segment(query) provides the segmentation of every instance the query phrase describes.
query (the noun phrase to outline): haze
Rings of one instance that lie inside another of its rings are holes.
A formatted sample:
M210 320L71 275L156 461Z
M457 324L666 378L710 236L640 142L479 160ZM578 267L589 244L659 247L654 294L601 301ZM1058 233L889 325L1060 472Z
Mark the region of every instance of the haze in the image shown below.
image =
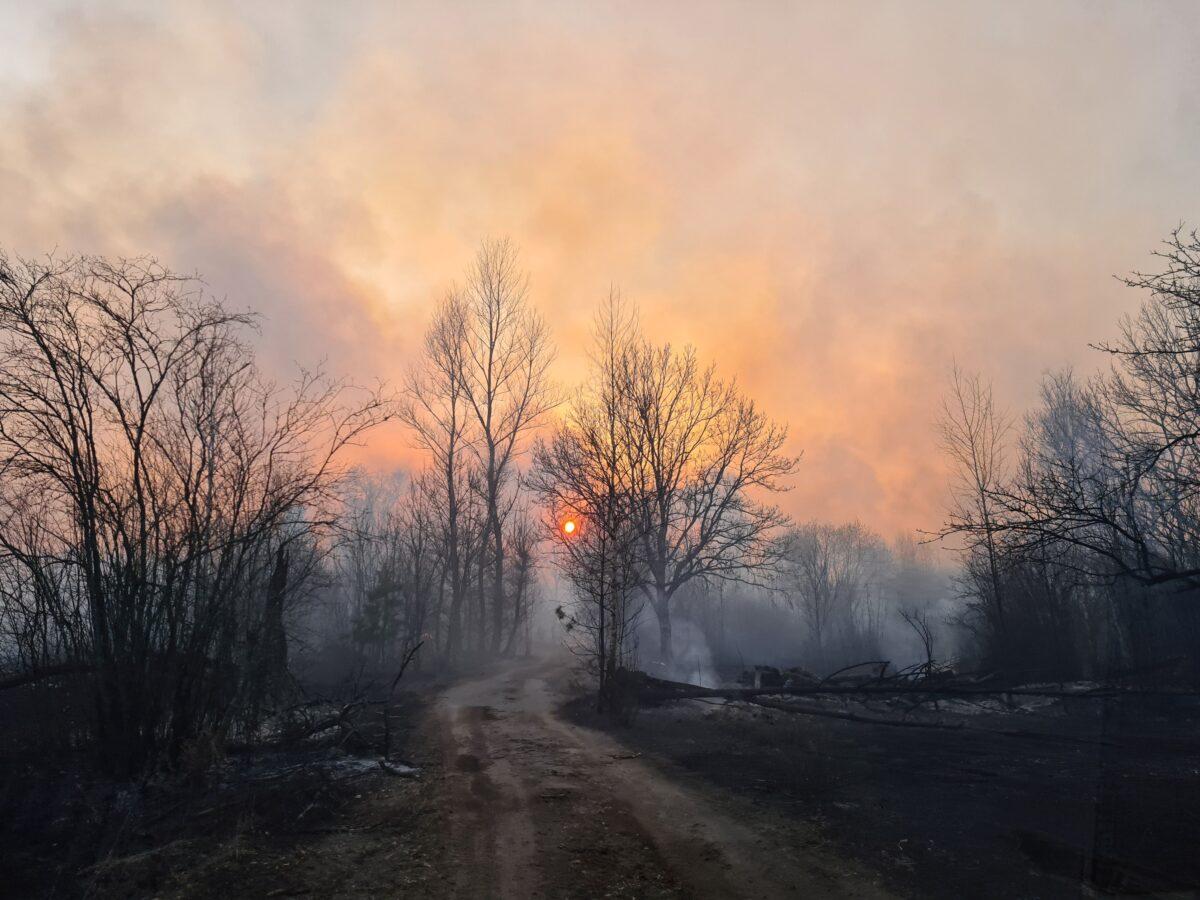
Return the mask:
M885 532L938 526L945 501L945 468L931 427L953 358L963 359L992 379L1003 405L1026 408L1045 369L1072 363L1085 371L1101 363L1086 343L1104 339L1139 299L1111 277L1147 264L1147 251L1197 205L1197 7L1180 4L873 4L865 8L810 4L428 4L193 5L8 4L0 8L0 243L25 253L153 254L173 268L201 272L214 293L266 314L262 354L278 371L320 359L363 380L400 377L441 294L461 274L482 238L507 235L521 248L535 304L550 322L559 351L554 375L567 386L584 375L587 332L596 303L614 286L639 305L652 338L694 344L791 428L792 449L805 457L785 507L798 518L860 519ZM374 437L365 459L382 470L416 458L399 429Z

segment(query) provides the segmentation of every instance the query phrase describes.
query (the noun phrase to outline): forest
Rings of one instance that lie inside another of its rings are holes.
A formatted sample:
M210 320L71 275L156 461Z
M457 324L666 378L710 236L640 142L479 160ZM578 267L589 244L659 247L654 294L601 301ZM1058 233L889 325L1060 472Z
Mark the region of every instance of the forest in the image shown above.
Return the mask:
M554 339L530 300L531 284L511 241L485 241L461 282L437 304L403 384L363 388L319 369L276 382L256 365L250 337L261 323L150 259L0 258L0 699L9 764L66 766L117 782L205 781L229 759L332 742L404 774L392 751L397 684L422 678L416 693L568 647L576 674L600 715L628 723L638 708L711 697L794 713L914 727L963 727L928 712L1025 696L1085 706L1132 700L1190 723L1200 670L1197 540L1200 482L1200 237L1179 229L1156 251L1156 270L1125 279L1141 303L1094 352L1105 360L1088 378L1063 369L1045 376L1039 405L1018 418L1004 411L983 375L948 371L938 433L955 479L944 523L888 541L864 523L792 519L777 502L805 468L788 450L788 429L693 349L648 341L634 305L615 292L596 305L587 381L570 390L549 379ZM380 473L347 464L346 452L390 419L400 422L425 458L423 468Z
M1170 0L875 0L868 4L710 0L239 1L0 2L0 900L730 900L1054 900L1200 897L1200 488L1200 4Z

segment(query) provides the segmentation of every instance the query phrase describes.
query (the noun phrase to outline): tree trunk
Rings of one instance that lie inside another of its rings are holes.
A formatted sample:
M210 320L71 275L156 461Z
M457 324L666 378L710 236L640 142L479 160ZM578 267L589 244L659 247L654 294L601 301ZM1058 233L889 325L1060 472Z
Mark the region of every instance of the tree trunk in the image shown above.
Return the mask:
M509 657L514 655L516 640L524 617L522 608L525 592L524 577L519 582L513 597L513 619L503 651L503 657Z
M607 700L607 691L606 664L607 660L606 645L606 635L605 631L606 623L605 594L602 576L598 610L599 615L598 646L597 661L599 686L597 698L597 712L604 713L608 705Z
M665 664L670 664L673 659L672 634L669 605L669 597L661 587L657 592L657 596L654 607L659 622L660 638L660 660Z
M477 581L477 609L478 619L477 652L481 658L486 652L488 647L487 584L486 576L487 572L486 543L486 534L479 555L476 569Z
M451 664L455 663L462 645L462 631L463 627L462 614L464 602L464 590L457 572L452 570L451 579L451 599L447 625L447 659ZM456 554L453 558L453 564L458 563Z
M494 543L493 572L493 620L492 653L497 654L500 650L502 638L505 594L504 585L504 552L502 528L497 511L493 508L492 515L492 530Z

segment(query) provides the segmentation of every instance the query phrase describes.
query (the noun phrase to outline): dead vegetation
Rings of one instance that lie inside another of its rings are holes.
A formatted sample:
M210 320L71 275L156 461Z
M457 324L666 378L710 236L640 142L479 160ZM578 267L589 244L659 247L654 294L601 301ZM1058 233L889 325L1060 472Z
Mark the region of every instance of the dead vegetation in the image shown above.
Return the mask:
M872 665L868 674L849 671L832 680L785 685L784 671L767 667L746 672L746 685L705 688L628 673L644 705L636 721L621 726L576 709L577 718L610 731L633 751L716 785L755 808L770 808L786 822L814 830L819 844L876 868L896 894L937 898L1034 896L1069 898L1086 894L1157 895L1197 889L1200 877L1192 847L1200 799L1193 766L1200 749L1200 699L1185 689L1169 690L1161 672L1128 673L1120 682L1100 684L995 683L982 676L947 676L941 685L909 683Z
M376 700L336 704L316 701L286 712L274 739L262 747L196 748L186 756L187 770L169 778L160 776L129 784L90 776L85 767L66 759L53 771L33 760L10 761L0 800L5 814L0 882L9 896L102 897L155 896L167 897L325 895L357 885L383 893L423 883L431 877L428 862L434 852L430 791L408 754L415 750L412 733L421 707L415 694L403 694L389 707Z
M992 735L1039 740L1089 741L1083 737L1049 734L1037 725L1074 707L1125 701L1167 704L1185 718L1200 718L1200 694L1186 686L1163 685L1162 678L1181 665L1176 661L1145 668L1102 683L1015 684L997 673L958 674L931 661L892 671L886 661L869 661L847 666L821 679L800 668L782 670L762 665L742 673L737 686L709 688L656 678L640 672L625 672L622 681L644 706L695 699L719 699L729 703L742 702L797 715L832 718L883 726L936 729L960 729L973 727ZM1031 727L985 728L970 725L973 713L1014 713Z

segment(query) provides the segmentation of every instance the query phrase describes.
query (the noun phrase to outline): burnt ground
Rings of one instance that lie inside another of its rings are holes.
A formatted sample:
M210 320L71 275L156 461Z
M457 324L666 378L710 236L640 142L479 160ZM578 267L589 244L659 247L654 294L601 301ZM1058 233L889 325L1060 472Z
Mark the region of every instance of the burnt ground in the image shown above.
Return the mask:
M1036 732L1028 737L999 736L964 730L949 731L892 727L792 714L718 701L688 701L640 711L631 724L617 725L593 715L589 704L578 700L565 711L574 721L603 730L669 772L683 771L735 797L775 811L789 822L811 827L827 852L845 855L880 874L888 888L899 895L940 898L987 897L1074 897L1092 895L1198 896L1200 885L1200 736L1193 714L1149 708L1133 698L1123 702L1085 703L1028 714L978 714L963 718L970 727Z
M18 898L110 898L439 896L441 886L438 806L434 781L384 773L372 756L355 756L337 748L315 747L235 757L223 762L199 784L161 779L143 785L117 784L87 775L64 759L50 771L35 761L8 761L0 785L0 896ZM394 756L422 763L425 751L420 730L426 702L411 693L400 699L392 712L397 732Z
M512 662L445 686L419 700L411 695L397 715L410 726L400 740L403 755L422 768L420 779L385 775L366 760L329 755L329 748L269 754L221 764L205 787L153 784L140 788L77 780L68 773L29 769L4 779L0 889L12 897L159 897L163 898L356 897L587 898L888 897L874 872L820 846L811 830L653 765L597 730L565 722L559 711L570 695L562 659Z
M694 701L642 711L629 726L597 719L586 696L572 700L561 660L520 661L404 698L393 713L400 728L394 756L420 766L419 779L385 774L368 755L352 757L326 746L225 760L200 784L115 785L33 761L5 765L0 781L0 895L23 898L500 897L1063 897L1109 893L1193 896L1200 881L1200 736L1179 727L1182 716L1112 704L1106 710L972 715L971 727L1037 731L1033 738L895 728Z

